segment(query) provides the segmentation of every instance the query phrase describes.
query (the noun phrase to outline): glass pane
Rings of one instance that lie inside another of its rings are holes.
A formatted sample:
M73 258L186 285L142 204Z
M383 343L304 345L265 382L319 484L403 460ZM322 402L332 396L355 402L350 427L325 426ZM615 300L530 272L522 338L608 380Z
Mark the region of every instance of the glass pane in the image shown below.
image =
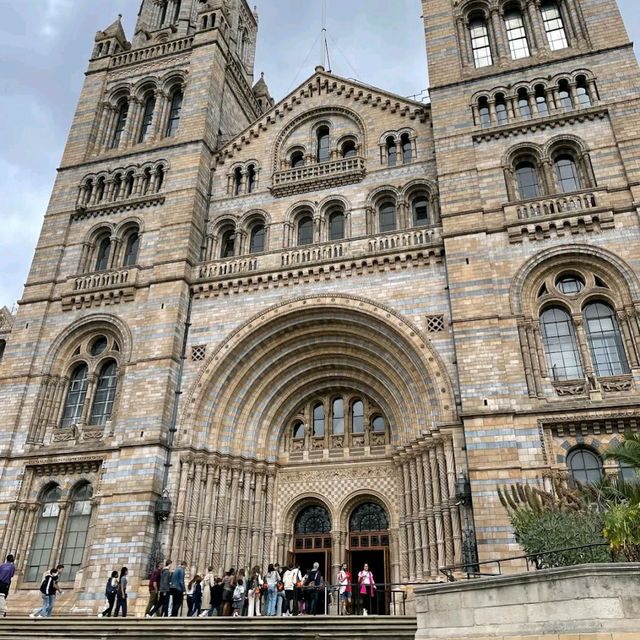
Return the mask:
M570 295L578 293L584 288L584 282L582 278L576 275L562 275L556 282L556 286L563 294Z
M479 114L481 126L485 128L489 127L491 123L490 115L490 111L488 106L481 106L479 110Z
M314 407L313 412L313 437L319 437L324 436L324 408L322 404L319 404Z
M417 226L429 224L429 217L428 202L426 198L420 197L413 200L412 205L413 210L414 224Z
M226 258L234 256L235 242L235 234L233 230L228 230L223 234L221 244L221 258Z
M88 369L85 363L76 368L70 379L67 395L63 412L62 425L64 427L70 426L78 422L81 418L86 396L88 377Z
M531 117L531 109L529 103L528 97L524 96L524 97L519 98L518 103L519 112L521 117L528 119Z
M508 122L508 116L506 104L503 102L497 102L495 107L496 109L496 115L498 123L501 124Z
M505 15L505 22L512 60L518 59L530 56L522 14L518 11L510 10Z
M329 240L333 241L335 240L344 239L344 224L345 220L342 212L335 212L330 215L329 220Z
M180 119L183 100L183 92L180 90L174 92L171 102L171 107L167 127L166 135L169 137L174 136L178 128Z
M558 96L560 105L564 111L570 111L573 109L573 105L569 90L567 89L562 89L558 91Z
M298 226L298 245L307 245L313 243L313 219L309 216L305 216L299 221Z
M396 229L396 208L394 203L384 203L380 208L379 212L380 224L380 232L392 231Z
M364 405L362 401L358 400L353 403L352 408L352 433L364 433Z
M156 100L155 96L150 96L147 100L145 104L144 112L141 127L139 138L139 142L143 142L146 138L150 130L152 124L154 109L155 111Z
M568 313L562 309L554 307L543 312L540 318L543 338L551 376L553 380L576 379L583 377L582 367L576 341L575 333L572 321Z
M250 194L255 190L256 182L256 172L254 166L250 165L247 171L247 190Z
M124 266L131 266L136 264L139 245L139 234L135 232L131 233L128 239L125 252Z
M294 439L303 439L305 435L304 430L304 424L301 422L296 422L293 426L292 434Z
M387 161L389 167L396 166L397 160L397 153L396 146L394 138L390 137L386 140L387 152Z
M555 50L566 48L568 43L561 15L556 2L545 2L542 6L542 14L544 27L547 37L550 49Z
M327 128L323 127L318 130L317 145L318 145L317 154L317 162L325 162L329 160L330 153L329 152L329 132Z
M119 146L123 132L125 128L126 123L128 114L129 106L128 102L124 101L120 107L117 118L112 141L111 146L112 148L116 148Z
M292 168L296 168L304 166L304 156L303 152L299 151L300 152L295 152L291 157L291 164Z
M536 93L536 101L538 113L540 116L544 116L548 115L549 111L548 106L544 92L540 93Z
M408 135L404 133L401 138L402 149L403 157L403 163L409 163L412 158L412 145Z
M110 254L111 243L110 238L106 237L101 240L98 247L98 251L96 261L96 265L95 270L100 271L108 269L109 258Z
M565 155L558 157L555 162L556 175L558 179L561 192L565 193L579 190L581 187L576 164L572 157Z
M517 165L515 174L518 186L519 195L521 199L537 198L540 194L540 187L536 167L530 162L522 162Z
M379 416L378 416L373 419L372 424L372 428L375 433L385 432L385 421L383 417Z
M256 225L252 230L251 234L250 247L250 253L254 253L263 252L265 247L265 233L266 233L264 225Z
M388 518L385 509L377 503L366 503L357 507L351 515L349 523L349 530L358 532L365 531L384 531L388 529Z
M70 580L74 580L77 572L81 567L89 524L90 518L90 502L84 501L82 502L88 506L88 514L77 514L74 503L73 515L70 516L67 525L67 529L64 540L60 560L65 566L66 579ZM80 511L87 511L87 507L81 507Z
M329 533L331 530L331 519L327 509L321 506L313 505L304 508L297 516L294 527L295 534L306 534Z
M608 305L601 303L593 303L586 306L584 310L585 325L593 362L597 376L613 376L627 374L629 370L621 339L618 323L613 310Z
M338 435L344 434L344 403L342 398L337 398L333 401L332 408L332 433Z
M91 413L90 424L95 425L104 425L111 417L113 402L115 398L117 382L117 367L115 361L110 361L108 364L104 365L99 375L95 390L93 405Z
M602 465L599 456L587 449L575 449L570 453L567 460L567 464L570 470L572 478L575 482L583 484L591 484L596 483L602 478Z
M478 68L492 65L492 58L487 27L484 19L476 19L471 21L469 27L473 54L475 66Z
M357 151L355 143L352 141L348 141L343 145L342 150L342 158L348 158L356 156Z
M104 352L107 347L108 343L106 337L102 336L96 338L92 344L90 350L91 356L96 356Z

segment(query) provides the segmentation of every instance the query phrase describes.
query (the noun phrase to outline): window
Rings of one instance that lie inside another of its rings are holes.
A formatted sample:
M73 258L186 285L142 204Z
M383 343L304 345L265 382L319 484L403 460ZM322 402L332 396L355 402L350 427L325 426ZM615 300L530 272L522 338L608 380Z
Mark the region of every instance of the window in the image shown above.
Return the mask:
M51 556L59 518L60 508L59 502L61 495L61 489L56 485L52 485L43 492L40 499L41 509L35 534L31 544L31 552L25 579L30 582L40 582L44 573L50 568L53 560Z
M396 208L395 203L388 201L381 204L379 210L379 229L381 233L396 230Z
M386 139L387 165L390 167L395 167L397 163L397 154L396 145L394 137L390 136Z
M124 130L126 125L129 108L129 104L128 100L122 100L118 108L118 112L114 131L111 143L111 148L115 149L119 147Z
M601 302L587 304L584 309L585 327L593 363L597 376L615 376L630 373L623 347L618 323L613 309L608 305Z
M161 5L161 9L159 26L162 27L164 24L166 20L167 13L168 7L168 0L164 0L164 1Z
M125 197L129 197L133 194L134 180L134 173L130 172L126 174L124 182L125 188Z
M173 23L178 22L178 21L180 14L181 4L181 0L174 0L175 2L175 7Z
M546 97L545 87L542 85L537 85L535 89L535 97L538 115L542 117L549 115L549 110Z
M413 199L412 202L413 222L415 226L429 225L430 221L428 201L426 197L421 195Z
M232 229L228 229L222 234L221 245L221 249L220 256L222 259L226 258L233 257L235 253L235 231Z
M319 163L328 161L330 159L329 144L330 141L329 136L329 127L323 126L318 129L317 134L317 161Z
M298 240L297 245L308 245L313 243L313 220L311 216L303 216L298 223Z
M573 103L571 98L569 86L567 80L563 80L559 82L558 98L560 107L566 112L573 110Z
M325 417L324 406L320 403L315 405L313 409L313 428L312 435L315 437L324 437Z
M64 406L61 427L68 427L79 422L82 416L87 391L88 373L88 368L86 364L82 363L75 368L71 376Z
M88 482L75 489L71 497L71 503L62 550L60 561L65 567L65 579L70 581L74 580L77 572L81 568L91 514L91 499L93 494L92 487Z
M345 158L355 157L357 154L356 143L352 140L347 140L342 146L342 157Z
M104 336L99 336L92 342L89 351L90 354L95 357L99 355L104 352L107 348L108 344L108 339Z
M345 236L345 217L342 211L335 211L329 214L329 240L332 241L343 239Z
M520 89L518 92L518 109L521 117L525 119L530 119L532 114L531 113L531 109L527 92L525 89Z
M256 186L256 170L254 165L249 165L247 172L247 193L251 193L255 190Z
M122 184L122 178L120 174L116 174L113 180L112 200L117 201L120 195Z
M360 400L356 400L352 405L352 431L354 434L363 433L364 431L364 403Z
M511 56L513 60L528 57L530 53L522 14L518 8L510 8L505 13L505 23Z
M564 153L557 156L554 161L554 164L560 190L563 193L573 192L581 189L581 185L575 160L572 155Z
M234 177L233 181L234 185L234 195L240 195L242 188L242 169L238 166L234 171Z
M165 173L163 166L159 166L156 170L156 180L155 191L158 192L161 190L164 183Z
M335 435L340 435L344 434L344 402L342 398L337 398L333 400L332 407L332 433Z
M487 25L484 17L477 17L470 20L469 27L474 63L476 68L479 68L492 65L493 63Z
M147 194L150 188L151 184L151 168L146 168L142 175L142 188L141 190L143 195Z
M151 129L156 102L156 98L154 94L148 96L144 104L144 109L140 132L138 140L141 143L145 141Z
M303 535L305 534L328 533L331 531L331 520L327 509L321 506L314 505L303 508L296 518L294 529L295 533Z
M583 377L583 372L577 345L574 327L571 317L564 309L557 307L551 307L543 312L540 317L543 338L548 360L551 377L555 380L579 379Z
M180 120L183 100L183 92L181 88L178 88L173 91L171 95L170 109L166 132L166 137L171 137L175 135L178 129Z
M109 361L103 365L98 375L91 414L90 425L104 425L111 417L113 402L115 398L117 379L117 367L115 361Z
M381 416L377 416L373 418L371 425L372 425L372 431L375 433L384 433L386 427L384 418Z
M578 101L579 106L585 108L592 106L592 104L587 85L585 76L578 76L576 84L576 90Z
M600 457L595 453L589 449L582 447L571 450L567 457L567 465L574 483L587 484L593 484L599 482L602 477L602 463Z
M498 124L506 124L508 121L508 115L506 103L504 95L498 94L496 97L495 107L496 111L496 116Z
M250 253L259 253L265 251L265 242L266 230L264 224L257 224L252 227L250 238Z
M292 431L292 437L295 439L304 439L305 433L304 425L301 421L297 421L293 424Z
M404 133L401 137L401 142L403 162L404 164L411 162L412 158L412 143L408 133Z
M486 128L490 127L491 123L490 111L487 98L484 97L479 100L479 114L480 124L482 128Z
M622 481L630 483L635 483L640 481L640 477L634 466L620 461L619 466L618 478Z
M540 196L540 188L537 169L533 162L527 160L516 163L515 174L518 188L518 192L520 199L536 198Z
M366 503L357 507L352 513L349 522L349 530L358 532L363 531L386 531L389 527L389 521L385 509L381 506L375 503Z
M98 242L98 247L95 268L96 271L101 271L109 269L109 260L111 248L111 242L110 237L104 237Z
M91 204L91 199L93 195L93 180L88 180L86 183L84 193L84 201L83 199L84 204Z
M304 155L304 151L295 151L291 156L291 168L299 168L304 166L305 162Z
M102 177L98 179L96 187L96 203L100 203L104 199L105 191L105 179L106 178Z
M543 23L550 49L557 50L568 47L568 43L562 17L556 0L545 0L541 7Z
M566 295L574 295L580 292L584 288L585 284L584 280L581 276L572 274L565 274L558 277L556 281L556 288L562 293Z
M139 246L139 235L137 231L135 231L130 233L127 239L125 248L124 261L124 266L131 266L136 265Z

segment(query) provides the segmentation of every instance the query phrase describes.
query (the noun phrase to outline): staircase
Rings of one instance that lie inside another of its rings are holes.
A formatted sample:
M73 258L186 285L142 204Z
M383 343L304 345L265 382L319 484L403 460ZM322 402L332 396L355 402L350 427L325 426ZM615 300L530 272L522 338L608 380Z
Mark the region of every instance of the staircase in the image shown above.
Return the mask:
M70 617L54 617L50 619L35 619L11 617L0 619L0 640L11 639L49 640L58 638L68 640L138 640L147 638L157 640L213 639L218 640L318 640L322 639L341 640L414 640L416 632L416 618L407 616L342 616L256 618L126 618L105 619Z

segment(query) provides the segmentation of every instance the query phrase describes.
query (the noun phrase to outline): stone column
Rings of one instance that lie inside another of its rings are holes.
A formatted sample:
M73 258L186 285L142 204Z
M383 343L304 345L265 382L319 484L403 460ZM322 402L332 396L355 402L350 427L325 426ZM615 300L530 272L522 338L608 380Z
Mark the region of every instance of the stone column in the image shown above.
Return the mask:
M426 512L428 540L429 575L436 576L438 571L436 531L434 507L433 485L432 478L432 469L430 463L429 450L423 452L421 457L424 477Z
M432 484L434 504L434 512L436 533L437 551L437 558L436 573L439 567L446 564L446 559L444 539L444 532L442 512L442 500L440 492L440 487L437 461L435 448L429 449L429 461L432 473Z
M396 470L399 486L398 496L400 498L398 507L399 511L399 555L401 578L403 580L409 580L408 555L408 549L406 515L404 500L406 489L404 485L404 473L401 465L397 465Z
M185 457L180 459L180 476L178 493L176 503L176 508L174 517L171 550L171 557L178 563L177 557L184 524L185 504L187 485L190 457Z
M225 516L226 492L228 471L227 467L222 467L220 470L217 505L215 519L214 538L212 558L212 563L214 570L218 575L222 575L225 569L223 567L221 553L223 527Z
M416 567L415 544L413 525L413 518L410 514L412 509L411 498L411 492L412 486L408 461L405 459L402 466L402 471L404 478L404 492L405 515L407 538L408 570L409 580L413 582L416 578Z
M527 0L526 8L531 28L531 38L532 52L544 48L544 35L542 29L542 25L540 13L536 0Z
M587 338L582 315L577 314L571 316L575 327L577 340L583 366L583 370L588 379L593 377L593 368L590 351Z
M411 519L413 531L415 563L415 575L417 580L421 582L423 575L423 564L422 541L420 527L419 513L420 509L418 497L417 476L417 467L415 457L411 457L409 461L409 477L411 481Z
M260 515L263 510L264 504L262 500L262 491L264 475L259 472L255 476L254 499L253 503L252 516L250 519L251 533L250 567L255 566L259 561L262 562L262 558L259 558L260 539L262 536L262 520Z
M491 10L491 25L494 37L493 41L496 47L498 56L498 62L502 62L508 59L508 50L506 42L506 33L503 19L498 8L494 7Z
M429 557L428 538L426 515L426 504L424 471L421 458L421 453L418 451L417 458L413 461L412 468L415 465L419 507L418 514L420 533L420 549L422 560L417 572L418 579L422 579L426 574L428 576L430 559Z
M468 26L462 18L458 18L456 21L456 27L462 60L464 66L469 66L473 62L471 58L468 33L469 33Z
M629 320L626 311L622 310L616 310L617 317L624 343L627 356L631 367L636 369L638 366L638 360L634 343L631 334L629 326Z

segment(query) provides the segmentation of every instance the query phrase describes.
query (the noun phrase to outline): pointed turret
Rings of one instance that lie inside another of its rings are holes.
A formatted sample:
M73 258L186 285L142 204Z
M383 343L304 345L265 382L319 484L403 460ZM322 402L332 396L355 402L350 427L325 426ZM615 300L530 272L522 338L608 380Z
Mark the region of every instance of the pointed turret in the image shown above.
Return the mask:
M264 79L264 72L262 72L260 78L253 87L253 92L259 103L262 113L266 112L268 110L274 105L274 101L270 93L266 82Z
M131 45L127 39L121 21L123 15L119 14L116 20L104 30L96 32L95 41L96 45L93 54L93 58L101 57L121 52L130 49Z

